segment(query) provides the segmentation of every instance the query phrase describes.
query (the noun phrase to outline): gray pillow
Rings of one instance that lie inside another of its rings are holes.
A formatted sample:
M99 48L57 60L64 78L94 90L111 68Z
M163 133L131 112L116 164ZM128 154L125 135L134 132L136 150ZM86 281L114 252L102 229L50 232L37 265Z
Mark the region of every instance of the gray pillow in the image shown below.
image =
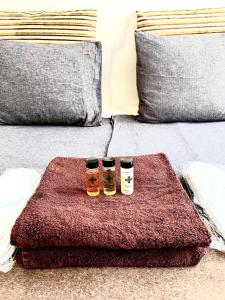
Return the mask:
M225 34L184 36L157 36L147 33L136 31L135 36L136 40L137 62L137 85L139 97L139 113L138 120L146 122L153 122L196 121L208 121L225 120Z
M36 44L8 41L0 41L0 124L61 124L85 126L95 126L101 124L101 58L102 56L101 43L97 42L84 42L72 44Z

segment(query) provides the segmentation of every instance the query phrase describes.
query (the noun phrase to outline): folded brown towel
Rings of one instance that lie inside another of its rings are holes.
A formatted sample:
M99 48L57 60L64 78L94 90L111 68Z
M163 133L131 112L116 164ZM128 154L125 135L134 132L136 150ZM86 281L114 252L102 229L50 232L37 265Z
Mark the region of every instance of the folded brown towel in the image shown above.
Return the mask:
M135 171L135 193L130 196L123 195L119 192L113 197L108 197L102 194L98 197L92 198L86 195L85 188L85 164L83 159L71 158L55 158L48 166L37 189L13 227L11 238L11 243L20 248L65 247L88 247L132 250L137 249L199 247L207 247L210 242L210 236L193 205L176 176L167 158L164 154L134 157ZM120 178L118 174L117 179L117 187L119 191ZM119 162L117 158L117 172L119 172Z
M28 268L52 268L80 266L103 267L112 266L119 267L121 266L126 267L170 267L189 266L196 265L205 253L206 249L202 247L167 248L155 249L139 249L132 250L118 249L114 249L83 247L51 247L47 248L26 249L22 251L22 257L23 265Z

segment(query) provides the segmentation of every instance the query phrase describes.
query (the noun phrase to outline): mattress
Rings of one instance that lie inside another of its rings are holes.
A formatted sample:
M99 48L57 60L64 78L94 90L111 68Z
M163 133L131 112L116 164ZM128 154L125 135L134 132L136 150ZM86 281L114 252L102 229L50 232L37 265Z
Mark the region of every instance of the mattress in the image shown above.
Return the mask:
M111 119L103 119L103 123L102 126L94 127L83 127L61 126L22 126L0 125L0 174L7 168L27 167L42 170L47 166L48 162L57 156L68 156L85 157L94 156L101 157L106 155L108 146L112 132Z
M149 124L138 122L134 116L125 116L119 115L109 119L103 119L103 125L98 127L38 126L0 126L0 172L3 172L6 168L27 167L44 170L50 160L57 156L65 156L86 157L93 156L102 157L106 155L111 156L128 156L141 155L153 153L164 152L169 158L177 172L179 173L185 163L192 161L201 161L215 163L225 164L225 122L183 123Z
M121 115L113 117L113 132L111 141L108 150L108 156L142 155L152 153L164 152L169 158L177 172L180 173L181 170L184 164L191 161L201 161L225 164L225 122L184 123L178 123L150 124L138 122L135 117L129 116L121 116Z

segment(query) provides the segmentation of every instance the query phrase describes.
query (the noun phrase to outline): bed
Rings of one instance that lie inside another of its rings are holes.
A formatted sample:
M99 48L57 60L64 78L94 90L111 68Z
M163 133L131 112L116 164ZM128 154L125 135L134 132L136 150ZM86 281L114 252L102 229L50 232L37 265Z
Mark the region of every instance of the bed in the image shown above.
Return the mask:
M201 161L225 164L225 122L183 123L179 122L173 123L149 124L138 122L135 116L123 115L119 115L103 119L102 126L91 127L63 126L26 126L0 125L0 175L6 168L16 168L21 167L32 168L42 173L50 160L57 156L86 157L94 156L98 157L109 156L131 156L161 152L167 155L180 178L183 165L190 161ZM18 263L12 271L6 274L0 273L1 286L0 291L1 298L8 299L149 299L191 299L195 298L220 300L224 294L225 278L224 274L225 264L224 254L211 250L195 268L127 268L80 268L49 270L26 270ZM138 1L126 1L117 8L114 2L108 3L106 7L101 7L100 32L99 38L103 41L104 48L103 67L103 92L104 106L112 105L127 113L133 112L132 108L135 104L135 112L139 100L136 90L136 83L143 80L136 81L136 55L134 39L134 29L154 31L158 27L158 35L168 33L168 29L163 22L165 11L161 14L157 12L159 26L155 26L155 13L147 12L148 18L143 22L142 12L137 12L137 20L131 20L131 10L134 17L134 12L139 6ZM45 29L45 36L36 28L37 19L49 16L45 11L38 15L14 12L2 12L2 18L8 19L9 30L1 30L1 38L8 39L9 31L15 40L21 40L20 26L16 29L14 22L18 18L30 19L28 24L32 24L32 34L24 32L22 40L26 39L35 42L40 38L43 43L60 39L60 42L71 40L91 40L95 37L96 21L97 12L85 10L88 15L85 28L86 34L80 36L80 31L73 30L74 36L68 36L66 27L59 27L61 32L65 32L65 36L55 35L51 27ZM217 14L222 14L219 27L206 25L203 17L194 26L192 17L190 26L182 20L182 13L187 20L186 11L170 13L176 28L172 27L172 35L178 33L195 33L224 32L224 9L211 9L189 11L189 15L196 14L212 14L213 23ZM30 113L26 108L32 105L32 99L23 96L19 98L17 94L11 101L20 104L27 101L27 107L20 109L22 115ZM208 82L219 92L213 76L214 72L203 72ZM70 25L76 25L77 19L70 16L70 12L63 11L67 15L62 16L65 20L69 18ZM30 75L35 69L28 59L26 66L23 70L29 69L27 78L30 82ZM200 97L218 99L217 94L199 93ZM31 86L31 91L38 90L42 85L35 80ZM54 79L53 99L57 97L61 88L57 90ZM172 98L177 106L179 96L179 89L173 88L178 94ZM84 51L85 59L91 58L90 52ZM146 0L143 9L149 10L149 4ZM9 70L7 66L3 79L7 78ZM219 68L223 64L217 55ZM44 95L43 99L49 104L49 98ZM160 90L166 91L166 87L172 87L168 84ZM20 79L20 71L14 79ZM89 106L93 108L93 96ZM83 101L88 103L86 93ZM47 113L45 105L41 112ZM3 4L3 9L12 9L10 5L5 8ZM6 57L6 66L11 60ZM71 79L83 77L79 74ZM167 94L165 99L172 103ZM224 114L224 110L220 108L219 113ZM11 67L14 75L14 62ZM94 108L100 111L101 105ZM196 64L197 71L202 69ZM87 82L86 86L91 87L91 83ZM55 59L54 63L58 63L60 59ZM63 70L67 68L69 64L65 64ZM24 9L21 3L19 10ZM19 58L16 52L15 61ZM98 63L99 72L102 66ZM63 102L61 109L66 107ZM39 9L44 9L42 3ZM38 53L38 63L41 57ZM15 110L18 113L19 104ZM151 9L155 7L151 2ZM188 105L192 105L188 98ZM33 36L35 30L37 37ZM47 34L51 35L50 41ZM192 94L189 99L194 99ZM178 24L181 18L182 24ZM93 22L89 28L89 22ZM28 54L23 58L29 58ZM184 85L191 91L188 85ZM193 47L194 53L197 48ZM156 5L157 11L160 7ZM166 55L166 66L168 59ZM188 107L187 112L191 111Z
M70 127L10 126L0 126L0 172L7 168L18 167L31 167L42 171L54 156L75 156L84 157L89 156L122 155L134 155L161 152L165 152L170 158L178 173L185 162L198 159L212 162L225 163L225 142L223 138L225 131L225 123L221 122L198 124L194 123L148 124L137 122L135 117L118 115L110 119L103 119L103 126L91 128ZM153 296L161 300L160 295L167 295L169 299L181 299L186 296L194 298L195 293L207 299L222 299L214 295L221 295L224 291L224 272L225 262L223 254L211 250L195 268L174 268L170 269L150 268L131 268L127 269L119 268L83 268L48 270L24 270L18 262L14 269L7 274L0 274L2 298L15 299L16 294L18 298L35 299L49 299L54 289L54 299L75 297L82 299L98 299L105 296L115 299L133 298L137 299L141 293L144 299L148 299Z

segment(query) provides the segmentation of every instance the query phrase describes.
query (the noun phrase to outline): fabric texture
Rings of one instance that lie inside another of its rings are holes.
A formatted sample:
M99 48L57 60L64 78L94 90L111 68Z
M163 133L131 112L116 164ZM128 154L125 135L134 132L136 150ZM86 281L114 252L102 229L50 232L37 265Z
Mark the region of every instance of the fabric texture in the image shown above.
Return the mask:
M225 165L217 165L201 162L192 162L184 166L182 174L189 188L192 192L193 196L193 200L201 214L207 221L211 230L213 233L213 237L211 247L215 247L213 248L225 252L225 226L224 215L223 213L225 209Z
M115 267L160 267L191 266L196 265L206 252L206 248L202 247L186 247L180 248L144 249L127 250L121 249L114 249L74 247L50 247L48 248L38 248L22 250L22 259L24 267L29 268L39 268L43 269L48 268L55 268L79 266L102 267L112 266Z
M18 168L20 169L9 169L4 172L0 177L0 241L0 272L9 272L15 263L14 258L16 251L15 247L10 244L10 240L11 230L16 220L26 205L27 202L34 192L40 181L41 175L33 169Z
M44 11L20 12L4 11L0 12L0 40L15 40L36 43L71 43L90 40L95 40L96 36L97 10L75 10L73 11Z
M137 11L137 28L142 31L147 31L153 34L162 35L180 35L203 34L218 33L225 32L225 8L211 8L207 9L183 10L143 11Z
M139 99L139 115L138 120L146 122L155 122L194 121L214 121L225 120L225 90L224 86L225 74L224 68L225 62L225 34L189 36L158 36L136 31L135 36L136 40L137 58L137 84Z
M59 126L16 126L4 125L0 126L0 174L7 168L18 168L22 167L27 168L33 168L43 172L49 162L56 156L68 156L87 157L94 156L101 157L106 156L108 146L112 132L112 127L110 119L102 119L102 126L92 127Z
M181 175L184 164L193 161L202 161L211 163L213 162L225 165L225 142L224 138L225 134L225 122L193 122L186 123L184 122L153 124L138 122L134 116L121 116L123 115L113 117L113 135L109 146L107 156L127 156L142 155L150 153L157 153L161 151L165 153L169 158L173 166L178 174Z
M9 41L0 41L0 123L5 124L61 124L85 126L96 126L101 124L101 55L102 57L101 43L97 42L86 42L68 45L43 45Z
M85 164L83 159L73 158L56 158L49 164L35 193L18 219L12 230L11 243L25 251L31 248L66 247L79 247L134 250L147 249L175 248L194 247L200 258L203 254L202 250L197 248L207 248L210 242L210 236L206 228L200 219L190 200L176 176L167 158L164 154L135 157L134 161L135 167L135 193L128 197L119 193L112 197L108 197L102 194L98 197L91 199L85 193L85 176L79 176L85 173ZM190 259L180 261L178 253L175 265L185 265ZM117 187L119 191L119 174L117 174ZM77 260L73 260L75 266ZM118 158L115 163L119 164Z

